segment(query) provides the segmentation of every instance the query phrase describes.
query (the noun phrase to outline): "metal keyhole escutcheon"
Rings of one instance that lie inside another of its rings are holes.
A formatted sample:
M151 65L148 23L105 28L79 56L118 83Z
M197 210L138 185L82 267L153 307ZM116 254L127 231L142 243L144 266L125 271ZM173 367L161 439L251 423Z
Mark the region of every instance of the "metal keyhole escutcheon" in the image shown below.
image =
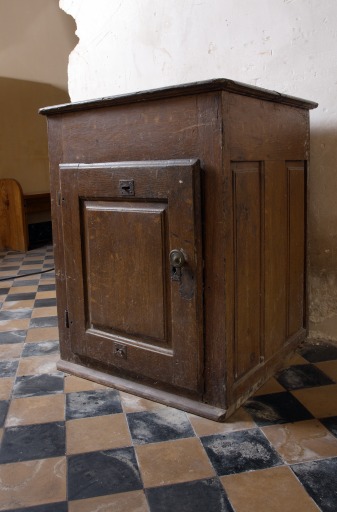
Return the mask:
M175 281L180 281L181 279L181 269L184 265L186 263L186 259L184 254L181 250L175 249L170 252L169 258L171 267L171 279Z

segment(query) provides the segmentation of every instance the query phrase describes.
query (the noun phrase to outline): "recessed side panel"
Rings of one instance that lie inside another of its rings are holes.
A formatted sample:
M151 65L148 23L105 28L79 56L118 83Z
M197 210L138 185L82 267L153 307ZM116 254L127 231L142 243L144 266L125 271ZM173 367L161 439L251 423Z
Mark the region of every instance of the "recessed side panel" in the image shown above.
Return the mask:
M289 202L289 289L288 312L288 336L292 336L304 328L304 278L305 256L305 171L304 162L287 162L288 178Z
M265 161L265 228L264 232L265 240L265 355L267 360L278 352L286 342L287 334L287 282L288 260L288 183L286 166L284 161Z
M167 205L148 202L144 204L136 202L131 203L121 202L84 200L82 204L83 222L82 235L85 248L85 287L87 291L87 327L104 332L133 337L157 344L167 344L166 291L164 265L165 249L165 211Z
M261 181L260 164L256 162L240 162L232 164L233 179L234 215L235 283L235 323L234 350L235 378L239 378L260 363L261 325L261 204Z

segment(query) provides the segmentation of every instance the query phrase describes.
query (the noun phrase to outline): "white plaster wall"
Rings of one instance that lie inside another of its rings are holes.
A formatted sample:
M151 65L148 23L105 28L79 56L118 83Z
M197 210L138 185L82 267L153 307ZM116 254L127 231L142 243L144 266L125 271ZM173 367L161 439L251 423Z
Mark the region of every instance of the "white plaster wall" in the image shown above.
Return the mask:
M78 44L70 56L68 75L69 93L73 101L219 77L226 77L319 102L319 108L311 113L312 141L310 186L311 192L309 208L311 269L309 282L311 286L311 335L337 340L337 203L336 199L337 187L336 157L337 133L337 0L60 0L60 7L75 18L77 28Z

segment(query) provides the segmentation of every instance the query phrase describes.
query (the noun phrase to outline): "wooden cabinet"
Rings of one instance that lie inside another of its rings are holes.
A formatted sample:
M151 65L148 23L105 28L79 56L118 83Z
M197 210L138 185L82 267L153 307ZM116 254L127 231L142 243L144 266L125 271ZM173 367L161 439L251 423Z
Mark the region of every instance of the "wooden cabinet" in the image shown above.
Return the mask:
M306 189L309 149L309 109L317 107L314 103L223 79L42 109L48 120L52 210L61 352L59 369L217 420L224 419L275 371L306 335L305 302Z

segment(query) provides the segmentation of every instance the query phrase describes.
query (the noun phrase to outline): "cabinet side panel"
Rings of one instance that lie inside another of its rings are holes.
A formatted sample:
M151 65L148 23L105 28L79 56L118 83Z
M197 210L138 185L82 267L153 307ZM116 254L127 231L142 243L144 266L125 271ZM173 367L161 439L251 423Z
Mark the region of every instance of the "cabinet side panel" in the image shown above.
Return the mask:
M256 99L232 94L229 99L230 103L230 113L229 132L231 147L231 159L237 161L280 160L298 160L307 159L309 150L308 125L308 112L304 109L292 107L271 102L260 101Z
M261 306L261 203L260 164L253 162L249 163L243 162L232 164L233 175L234 219L235 280L235 334L234 338L235 370L235 378L239 378L260 362L260 346L261 330L260 326Z
M287 313L287 297L286 280L288 261L288 214L287 187L287 170L284 162L280 161L269 162L265 163L265 230L264 234L265 244L265 356L268 360L282 347L286 339Z

